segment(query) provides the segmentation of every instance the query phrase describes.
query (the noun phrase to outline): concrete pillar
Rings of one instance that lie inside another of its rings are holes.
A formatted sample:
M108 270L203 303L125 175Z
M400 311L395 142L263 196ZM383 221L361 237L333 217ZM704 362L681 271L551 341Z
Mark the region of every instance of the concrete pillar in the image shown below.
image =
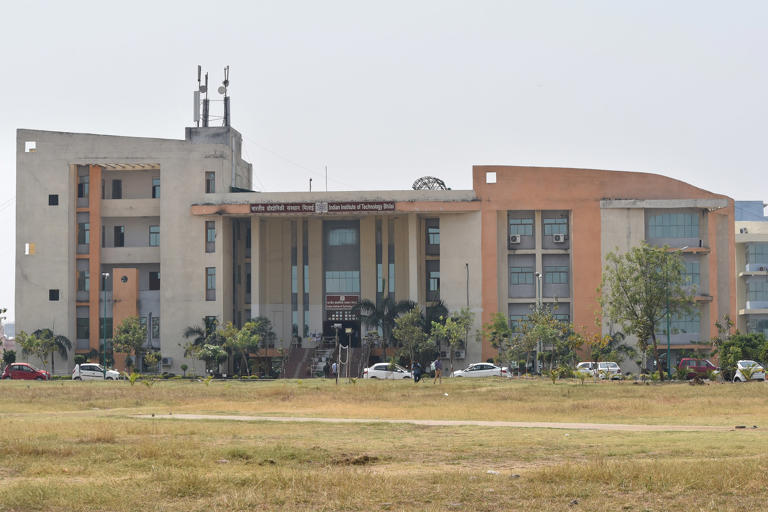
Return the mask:
M260 217L256 216L250 217L251 235L251 288L250 292L251 296L251 317L255 318L263 315L262 308L262 297L261 293L262 285L261 275L262 267L262 253L261 224Z
M419 219L417 214L408 214L408 257L407 261L408 275L408 299L417 302L419 301L419 285L418 272L420 264L418 246L419 248Z
M309 334L304 332L304 282L303 233L303 219L299 218L297 221L297 292L298 328L298 334L303 338Z
M323 324L323 261L322 257L323 239L323 221L315 218L309 218L308 223L309 235L308 239L309 247L308 255L309 261L309 281L310 323L310 331L314 333L321 333Z

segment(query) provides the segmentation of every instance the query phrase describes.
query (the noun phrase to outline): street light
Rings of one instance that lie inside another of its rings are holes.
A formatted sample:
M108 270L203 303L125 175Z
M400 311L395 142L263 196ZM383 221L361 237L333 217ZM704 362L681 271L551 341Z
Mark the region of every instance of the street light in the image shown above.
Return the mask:
M107 310L106 291L106 286L107 280L111 275L107 272L102 272L102 282L103 302L104 304L103 309L104 313L103 322L102 332L103 338L103 353L102 357L103 369L103 376L106 381L106 354L107 350L106 337L106 321L107 317L106 314Z
M542 308L543 298L543 287L542 280L543 276L541 272L535 272L536 282L536 296L537 312L540 312ZM541 345L541 340L537 340L536 353L535 372L538 373L539 371L539 363L540 353L543 347Z

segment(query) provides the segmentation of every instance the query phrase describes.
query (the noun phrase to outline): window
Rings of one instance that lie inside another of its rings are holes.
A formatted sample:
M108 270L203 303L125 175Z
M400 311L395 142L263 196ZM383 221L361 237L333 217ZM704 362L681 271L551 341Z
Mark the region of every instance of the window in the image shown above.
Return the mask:
M57 289L49 289L49 301L58 301L59 299L59 290Z
M152 316L151 321L151 335L152 339L160 339L160 316Z
M102 225L101 228L101 246L102 248L106 247L106 226Z
M152 178L152 198L160 198L160 179L161 178L157 177L156 178Z
M78 198L89 198L89 175L83 175L78 177Z
M205 193L215 193L215 172L205 172Z
M359 271L326 271L326 293L360 293L360 275Z
M89 244L90 238L90 226L88 222L83 223L78 223L78 245L85 245Z
M76 335L77 339L89 339L89 318L77 318L76 322L77 328L77 333Z
M216 330L217 326L217 316L204 316L204 322L206 335L210 334Z
M688 285L700 285L700 266L699 262L693 262L685 261L684 264L685 264L684 283Z
M529 267L511 266L509 269L509 286L522 285L532 285L534 276L533 268Z
M338 228L328 231L328 246L338 246L357 245L357 230L350 228Z
M521 333L523 324L526 320L528 318L527 315L509 315L509 320L511 331L514 333Z
M122 199L122 181L119 179L113 179L112 182L112 199Z
M746 264L764 264L768 263L768 243L749 243L746 248Z
M533 236L533 230L534 218L509 218L509 235L529 236Z
M693 213L666 213L664 214L652 215L649 219L649 238L698 238L699 234L698 219L698 215Z
M440 245L440 231L439 226L427 226L427 244L432 245Z
M77 281L77 291L81 292L85 292L89 291L89 271L85 270L77 271L78 280Z
M205 221L206 239L205 252L210 253L215 252L215 242L216 234L215 221Z
M426 286L426 300L429 302L440 300L440 260L426 260L426 277L427 281Z
M149 271L149 290L160 290L160 271Z
M106 339L112 339L113 335L113 318L109 317L107 318L105 323L105 318L101 317L99 325L99 332L98 334L99 338L104 339L106 336Z
M216 267L206 267L206 301L216 301Z
M752 278L747 283L747 301L768 301L768 280Z
M698 311L694 311L689 313L674 314L670 316L670 326L672 335L678 334L691 333L695 334L700 332L700 315ZM666 326L667 328L666 318L663 318L656 327L657 334L661 334L666 335L667 331Z
M124 247L125 230L124 226L114 226L113 228L114 236L114 240L113 247Z
M149 247L160 247L160 226L156 225L152 226L152 224L149 228Z
M543 218L544 231L544 235L550 235L561 234L568 235L568 219L563 217L559 218Z
M49 194L48 197L48 205L51 206L57 206L59 203L59 199L58 194Z
M547 284L568 284L568 272L569 270L567 266L543 266L544 274L544 282Z

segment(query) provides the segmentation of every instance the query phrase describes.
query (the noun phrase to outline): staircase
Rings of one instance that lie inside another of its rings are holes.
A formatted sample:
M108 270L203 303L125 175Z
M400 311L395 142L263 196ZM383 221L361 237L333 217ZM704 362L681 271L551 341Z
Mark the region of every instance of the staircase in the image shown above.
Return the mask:
M291 378L295 379L300 378L309 378L308 369L313 351L314 349L295 346L291 347L288 359L285 364L285 371L284 378Z

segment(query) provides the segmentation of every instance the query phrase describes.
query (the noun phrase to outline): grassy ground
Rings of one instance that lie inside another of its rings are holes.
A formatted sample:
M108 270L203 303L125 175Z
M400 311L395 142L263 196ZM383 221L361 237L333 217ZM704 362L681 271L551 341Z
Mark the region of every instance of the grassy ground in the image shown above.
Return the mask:
M547 381L445 380L440 387L430 383L358 381L353 384L316 380L263 382L160 382L152 386L89 382L1 382L0 404L0 510L207 510L612 510L748 510L765 508L768 497L768 399L768 384L634 385L627 383L551 383ZM170 412L373 418L411 418L723 425L757 425L764 428L721 432L610 432L375 424L345 424L200 421L171 421L135 418L135 414Z

